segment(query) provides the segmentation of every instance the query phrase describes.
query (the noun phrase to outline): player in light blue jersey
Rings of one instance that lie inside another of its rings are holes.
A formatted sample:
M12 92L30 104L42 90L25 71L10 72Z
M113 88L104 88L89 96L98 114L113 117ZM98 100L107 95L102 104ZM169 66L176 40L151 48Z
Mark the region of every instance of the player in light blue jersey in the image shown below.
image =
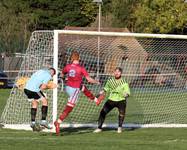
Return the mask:
M37 130L36 128L36 124L35 120L37 112L37 109L39 101L43 102L42 103L42 109L41 107L42 116L40 124L42 126L49 129L51 128L48 124L46 120L48 108L48 102L45 96L42 91L46 89L48 89L47 83L48 85L48 83L56 73L56 71L54 68L51 68L47 69L39 70L33 74L29 80L28 80L24 89L24 92L28 98L28 100L32 102L31 115L31 127L33 130L33 131Z

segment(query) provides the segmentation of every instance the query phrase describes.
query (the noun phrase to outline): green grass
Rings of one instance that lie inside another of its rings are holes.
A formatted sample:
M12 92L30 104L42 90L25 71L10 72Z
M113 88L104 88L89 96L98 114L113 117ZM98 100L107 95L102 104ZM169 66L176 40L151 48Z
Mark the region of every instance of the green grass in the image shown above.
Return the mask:
M50 149L59 150L63 149L66 150L126 150L182 150L186 150L187 144L187 128L161 128L137 129L133 130L127 129L121 134L116 133L115 129L104 129L103 133L95 134L91 132L95 129L89 128L74 128L62 129L61 136L57 136L53 133L47 133L41 132L39 133L30 131L14 130L0 128L0 150L52 150ZM10 90L0 90L0 110L1 114L4 106L9 95Z
M9 89L0 89L0 116L2 112L6 103L7 99L9 96L9 94L11 90Z
M186 129L168 129L159 128L155 129L139 129L131 131L126 130L121 134L116 133L114 130L106 130L101 133L97 134L92 133L92 129L68 129L65 131L63 131L63 135L57 137L53 134L49 133L34 133L30 131L18 131L14 130L0 129L0 149L12 150L14 149L23 150L27 149L28 150L49 150L53 149L57 150L59 149L72 150L76 149L77 150L122 150L164 150L186 150L187 144L187 140Z

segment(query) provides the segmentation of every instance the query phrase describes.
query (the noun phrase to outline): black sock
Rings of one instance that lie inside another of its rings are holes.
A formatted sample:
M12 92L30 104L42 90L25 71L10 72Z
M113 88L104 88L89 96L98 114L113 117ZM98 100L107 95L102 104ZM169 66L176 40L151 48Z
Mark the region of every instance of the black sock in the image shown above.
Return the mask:
M48 106L42 106L41 110L42 112L42 120L46 120L48 110Z
M34 122L35 122L36 115L37 111L37 108L31 108L31 121Z
M124 115L120 115L118 116L119 120L119 127L122 127L124 119Z
M102 125L103 125L105 119L106 113L104 110L102 110L99 117L98 122L98 128L101 129L102 129Z

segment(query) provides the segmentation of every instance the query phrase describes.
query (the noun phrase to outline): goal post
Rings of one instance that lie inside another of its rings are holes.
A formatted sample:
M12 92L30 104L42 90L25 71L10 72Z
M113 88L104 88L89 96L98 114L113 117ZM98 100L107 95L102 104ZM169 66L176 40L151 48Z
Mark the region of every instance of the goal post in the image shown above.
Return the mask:
M58 35L59 33L55 31L54 32L54 46L53 44L54 50L53 49L54 53L54 59L53 66L56 70L56 76L52 77L54 78L54 81L57 85L58 83ZM58 112L57 114L58 106L57 107L58 96L58 89L56 88L54 89L53 90L53 113L52 111L53 116L52 123L56 121L57 117Z
M90 75L95 78L99 77L102 85L93 85L83 81L96 96L103 87L108 79L113 75L113 70L117 67L123 67L123 76L129 84L132 93L127 102L127 111L126 113L124 127L187 127L187 75L187 35L154 34L115 32L104 32L72 30L55 30L53 31L35 31L32 35L22 63L18 77L25 76L31 76L33 72L42 68L53 67L57 70L57 74L54 78L54 82L58 83L58 88L53 90L46 91L47 96L49 103L49 110L47 119L52 125L61 111L62 111L67 102L67 96L63 90L63 83L59 77L61 70L66 64L70 62L71 51L75 50L80 53L81 61L81 65L85 66ZM30 119L30 104L23 92L14 87L11 92L1 117L1 122L8 128L29 129ZM99 113L104 103L107 99L104 100L100 106L96 106L92 101L90 101L81 93L77 104L74 109L64 121L62 127L96 127ZM107 115L104 126L113 127L117 126L118 111L114 110ZM40 109L38 109L37 116L37 120L40 120L41 114ZM100 37L98 41L98 36Z

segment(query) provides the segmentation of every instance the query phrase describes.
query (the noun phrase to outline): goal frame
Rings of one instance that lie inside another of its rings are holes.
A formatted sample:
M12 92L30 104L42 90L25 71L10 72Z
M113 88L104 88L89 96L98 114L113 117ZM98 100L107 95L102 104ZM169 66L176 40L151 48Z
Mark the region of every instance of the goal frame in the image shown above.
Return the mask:
M71 30L54 30L54 60L57 60L55 61L54 62L54 67L57 71L58 69L58 36L59 34L72 35L84 35L99 36L97 37L104 36L109 36L132 37L155 38L159 38L166 39L164 38L173 39L186 39L187 41L187 35L183 35L165 34L157 34L139 33L135 33L117 32L112 32L94 31L89 31ZM127 128L131 127L138 128L152 128L163 127L170 128L177 127L175 128L187 127L187 124L161 124L157 123L159 124L126 124L122 127L127 127ZM58 109L57 105L58 97L57 93L57 89L54 89L53 96L53 105L54 103L53 112L53 123L57 118L57 109ZM92 124L62 124L62 127L96 127L96 125ZM103 127L110 127L112 128L117 126L117 124L104 124ZM53 80L57 82L57 76L55 76Z
M54 49L53 53L54 57L53 66L56 70L57 72L53 79L56 84L58 81L58 50L59 47L58 42L59 34L70 35L83 35L98 36L100 37L105 36L109 36L128 37L136 37L153 38L157 38L166 39L164 38L171 39L183 39L187 40L187 35L183 35L165 34L151 34L139 33L135 33L115 32L111 32L93 31L89 31L71 30L54 30L54 37L53 41L54 45L53 49ZM159 124L124 124L123 127L131 128L129 127L138 128L155 128L162 127L171 128L175 127L176 128L187 127L187 124L161 124L157 123ZM57 89L53 89L53 105L52 112L53 118L52 116L53 123L57 118L57 112L58 108L57 104L58 100L58 91ZM96 125L94 124L62 124L62 127L96 127ZM21 125L5 125L5 128L22 129L26 129L30 130L30 129L29 125L25 125L23 124ZM117 124L105 124L102 126L106 127L110 127L112 128L117 126ZM50 126L53 126L53 132L54 130L54 126L53 124Z

